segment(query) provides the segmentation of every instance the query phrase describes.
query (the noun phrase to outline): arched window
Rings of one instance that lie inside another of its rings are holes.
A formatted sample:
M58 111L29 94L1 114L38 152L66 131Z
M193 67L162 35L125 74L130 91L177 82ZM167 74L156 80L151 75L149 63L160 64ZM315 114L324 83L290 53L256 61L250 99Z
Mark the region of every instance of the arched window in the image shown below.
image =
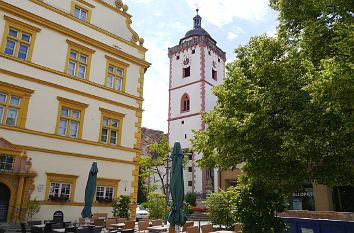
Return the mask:
M188 94L186 93L182 96L181 101L181 112L186 112L190 110L190 99Z

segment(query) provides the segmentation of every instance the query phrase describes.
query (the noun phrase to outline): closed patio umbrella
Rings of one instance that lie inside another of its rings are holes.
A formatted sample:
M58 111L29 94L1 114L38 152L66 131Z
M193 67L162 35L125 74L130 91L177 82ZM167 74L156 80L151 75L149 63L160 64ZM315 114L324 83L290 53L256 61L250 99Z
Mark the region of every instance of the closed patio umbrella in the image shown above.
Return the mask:
M176 225L181 226L185 224L187 217L185 213L183 208L184 192L183 166L182 164L183 160L183 153L179 142L175 142L171 156L172 162L172 166L171 181L170 185L171 189L171 194L173 203L171 211L169 215L168 220L171 225ZM177 231L179 228L177 226Z
M93 162L89 173L86 187L85 192L85 205L83 210L82 211L81 216L84 218L91 218L92 214L91 208L92 208L93 199L96 191L96 183L98 170L97 166L97 162Z

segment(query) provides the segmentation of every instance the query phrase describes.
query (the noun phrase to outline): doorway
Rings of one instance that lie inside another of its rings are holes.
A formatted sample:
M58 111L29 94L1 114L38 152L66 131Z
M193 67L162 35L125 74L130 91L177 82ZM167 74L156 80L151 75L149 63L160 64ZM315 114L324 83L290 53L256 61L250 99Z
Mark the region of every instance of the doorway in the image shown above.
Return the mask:
M9 188L4 184L0 182L0 222L6 222L7 220L7 216L9 204L10 197L11 193Z

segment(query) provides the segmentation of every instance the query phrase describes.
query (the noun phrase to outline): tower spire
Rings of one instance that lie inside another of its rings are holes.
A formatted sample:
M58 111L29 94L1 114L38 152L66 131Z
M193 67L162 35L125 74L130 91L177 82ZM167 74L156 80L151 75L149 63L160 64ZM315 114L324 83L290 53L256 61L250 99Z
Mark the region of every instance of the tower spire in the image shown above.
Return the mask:
M201 21L202 19L199 15L199 8L197 5L196 11L197 15L193 18L194 24L194 28L201 28Z

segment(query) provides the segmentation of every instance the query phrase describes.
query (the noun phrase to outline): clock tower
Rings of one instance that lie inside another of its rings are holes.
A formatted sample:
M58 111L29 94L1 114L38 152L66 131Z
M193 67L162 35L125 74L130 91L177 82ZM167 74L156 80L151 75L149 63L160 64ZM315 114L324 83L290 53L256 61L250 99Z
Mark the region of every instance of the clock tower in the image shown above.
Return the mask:
M216 45L217 43L206 30L202 28L202 19L197 10L197 14L193 19L193 29L189 30L176 46L168 49L168 54L170 62L169 85L169 105L168 124L169 142L172 147L175 141L179 141L183 149L188 149L192 146L190 140L193 136L192 130L201 130L207 127L201 120L201 113L211 111L216 103L216 98L212 92L212 88L218 85L223 81L225 69L226 54ZM201 195L202 197L211 192L217 191L219 186L218 181L218 173L213 169L197 167L196 161L202 157L202 154L192 153L189 154L189 159L184 171L185 192L194 192Z

